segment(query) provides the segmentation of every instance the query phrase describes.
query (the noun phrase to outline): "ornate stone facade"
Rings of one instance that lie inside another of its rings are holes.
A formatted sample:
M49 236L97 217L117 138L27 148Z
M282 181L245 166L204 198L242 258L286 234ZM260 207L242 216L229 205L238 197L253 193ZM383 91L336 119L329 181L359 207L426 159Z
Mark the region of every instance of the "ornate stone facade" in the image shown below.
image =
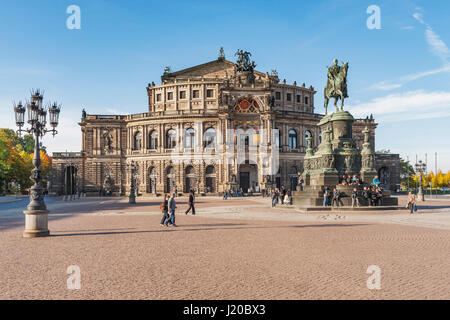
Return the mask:
M223 52L216 60L176 72L165 71L161 78L161 84L150 83L147 87L148 112L129 115L94 115L84 112L80 123L82 134L82 149L78 158L66 157L64 153L54 154L53 193L64 193L68 190L66 168L76 162L77 189L83 192L97 194L107 186L113 194L123 194L130 189L130 162L136 166L137 191L142 194L160 194L171 191L176 187L178 191L184 193L193 188L200 193L217 194L227 189L239 187L261 190L274 185L295 188L299 171L303 171L303 162L306 150L306 138L310 135L312 146L318 146L321 138L318 123L323 116L314 112L314 88L280 81L276 72L264 73L254 70L255 63L248 60L247 52L238 51L238 64L224 59ZM356 120L355 127L361 122L370 126L373 134L376 124L372 120Z

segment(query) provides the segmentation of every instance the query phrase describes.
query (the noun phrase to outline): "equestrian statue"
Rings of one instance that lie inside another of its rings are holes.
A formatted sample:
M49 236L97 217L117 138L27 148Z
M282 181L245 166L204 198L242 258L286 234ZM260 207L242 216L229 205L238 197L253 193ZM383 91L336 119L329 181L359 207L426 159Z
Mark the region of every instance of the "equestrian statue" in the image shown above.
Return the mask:
M325 114L327 114L327 110L328 104L330 98L334 98L334 106L336 107L336 111L339 111L339 107L337 105L338 100L341 99L341 103L340 110L343 111L344 101L345 98L348 98L347 91L347 80L348 62L343 62L341 67L338 64L338 60L334 59L334 63L332 67L327 67L328 70L327 75L328 80L324 92L324 102Z

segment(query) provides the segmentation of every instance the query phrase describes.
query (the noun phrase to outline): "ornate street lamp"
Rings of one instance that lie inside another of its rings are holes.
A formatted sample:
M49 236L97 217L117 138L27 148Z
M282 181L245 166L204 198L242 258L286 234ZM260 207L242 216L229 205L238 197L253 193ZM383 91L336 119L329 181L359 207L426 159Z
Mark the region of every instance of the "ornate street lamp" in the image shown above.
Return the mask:
M426 163L422 162L422 160L420 160L415 164L415 168L416 172L418 172L420 178L419 180L419 184L418 197L421 201L425 201L424 197L423 188L423 182L422 175L425 171L426 173Z
M25 108L20 101L14 108L16 124L19 128L18 133L20 135L24 132L34 135L35 143L33 161L34 169L32 169L30 178L34 183L30 190L30 202L24 212L25 216L25 228L23 236L27 238L49 236L48 223L48 211L45 204L43 194L43 189L40 184L42 177L40 167L41 163L40 154L40 144L39 139L43 137L47 132L52 132L53 136L58 132L54 129L57 127L60 110L60 106L55 103L48 108L51 130L46 129L47 119L47 110L42 106L43 96L39 90L32 91L31 102L27 103L28 119L29 129L22 129L25 123Z

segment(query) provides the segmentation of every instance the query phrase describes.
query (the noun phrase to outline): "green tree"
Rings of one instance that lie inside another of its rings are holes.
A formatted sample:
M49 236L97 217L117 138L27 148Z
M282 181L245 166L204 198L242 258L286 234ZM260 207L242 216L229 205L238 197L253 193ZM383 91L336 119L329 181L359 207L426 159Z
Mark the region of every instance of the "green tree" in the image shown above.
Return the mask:
M408 190L408 185L410 189L414 189L415 185L415 179L414 181L415 172L413 166L408 162L402 159L400 159L400 170L401 190Z

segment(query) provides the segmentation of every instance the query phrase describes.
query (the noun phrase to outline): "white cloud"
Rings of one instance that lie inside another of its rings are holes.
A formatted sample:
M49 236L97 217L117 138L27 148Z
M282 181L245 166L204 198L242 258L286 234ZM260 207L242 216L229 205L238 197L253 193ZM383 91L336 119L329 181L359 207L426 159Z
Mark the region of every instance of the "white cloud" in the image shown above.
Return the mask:
M425 24L425 23L423 19L423 15L420 13L417 12L413 14L413 17L418 21L423 24Z
M444 65L448 65L449 64L448 59L450 56L450 52L448 47L433 30L429 25L425 31L425 33L426 39L429 46L431 52L435 55L440 58Z
M369 87L369 89L374 89L379 90L388 91L402 87L407 83L421 78L437 74L446 72L450 72L450 65L439 68L431 70L407 75L395 80L390 81L390 80L383 81L376 83Z
M450 117L450 92L443 91L427 92L423 90L413 91L397 94L391 94L384 97L376 98L371 101L347 107L355 117L364 117L371 113L381 122L394 122L423 119Z
M425 34L425 38L431 53L439 58L442 63L442 67L435 69L403 76L396 80L387 80L376 83L369 87L369 89L373 89L387 91L393 90L402 87L407 83L424 77L446 72L450 72L450 64L449 60L450 56L450 51L445 42L440 39L439 35L435 33L431 26L424 21L421 13L417 12L412 15L418 22L426 26ZM405 27L403 29L409 29L414 27Z
M372 85L370 88L372 89L381 90L387 90L387 91L402 87L404 85L400 83L396 83L388 81L382 81Z

